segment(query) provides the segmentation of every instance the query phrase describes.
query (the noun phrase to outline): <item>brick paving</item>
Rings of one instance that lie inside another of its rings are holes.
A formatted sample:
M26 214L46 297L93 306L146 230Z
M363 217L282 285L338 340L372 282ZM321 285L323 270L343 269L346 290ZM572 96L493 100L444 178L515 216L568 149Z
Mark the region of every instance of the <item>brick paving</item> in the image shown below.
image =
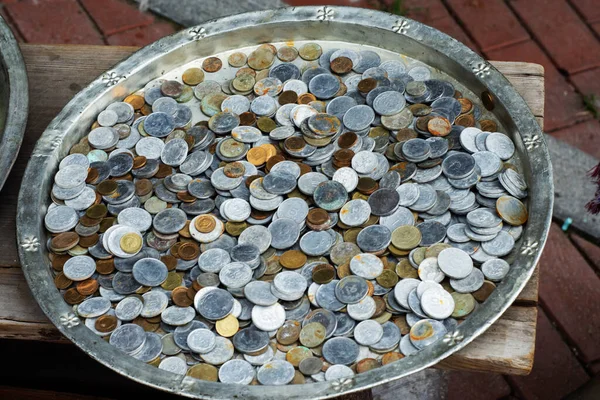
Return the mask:
M544 66L546 75L545 130L559 139L600 158L600 123L584 106L583 95L594 95L598 97L596 104L600 107L600 9L598 0L403 0L398 3L402 12L409 17L430 25L458 39L486 58L496 60L536 62ZM561 232L559 225L553 225L541 265L540 304L534 368L530 376L518 377L452 371L448 399L559 399L572 392L600 372L600 255L600 247L579 235ZM0 13L8 22L19 41L31 43L99 44L143 46L180 29L176 24L148 12L138 12L137 4L128 0L0 0ZM289 5L328 4L372 7L391 10L391 0L288 0Z

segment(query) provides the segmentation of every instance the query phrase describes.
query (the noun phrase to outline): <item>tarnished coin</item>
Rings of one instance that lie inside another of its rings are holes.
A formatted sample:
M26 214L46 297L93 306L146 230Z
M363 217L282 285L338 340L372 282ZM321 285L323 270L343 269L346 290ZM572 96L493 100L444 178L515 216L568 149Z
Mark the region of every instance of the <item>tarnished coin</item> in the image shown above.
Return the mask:
M285 385L293 380L295 372L293 365L286 361L282 360L273 360L266 363L257 370L257 378L260 383L264 385Z
M410 341L416 348L420 350L442 339L447 332L447 330L442 322L430 319L423 319L411 327L410 336Z

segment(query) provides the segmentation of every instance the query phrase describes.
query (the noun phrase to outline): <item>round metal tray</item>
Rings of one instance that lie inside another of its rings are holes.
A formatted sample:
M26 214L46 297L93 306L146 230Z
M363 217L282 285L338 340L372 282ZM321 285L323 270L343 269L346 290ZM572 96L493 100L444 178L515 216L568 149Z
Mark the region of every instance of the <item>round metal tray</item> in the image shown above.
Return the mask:
M21 145L28 115L28 84L26 70L19 47L10 29L0 15L0 188L1 190L15 161Z
M74 98L50 124L37 144L26 171L20 195L17 219L17 235L22 266L32 292L42 309L63 334L89 355L113 370L134 380L162 390L198 398L292 399L301 398L324 398L367 388L409 375L436 363L464 347L488 328L512 303L531 276L545 243L550 225L553 200L553 186L550 159L541 130L524 101L501 73L479 56L457 41L436 30L412 20L387 13L355 8L322 6L311 6L247 13L210 21L162 39L142 49L94 81ZM142 88L146 82L191 61L214 54L263 43L310 40L326 45L330 42L376 47L388 52L404 54L446 72L477 97L486 90L493 96L495 103L494 115L515 143L520 164L529 186L528 208L530 217L516 251L510 272L486 302L444 339L416 354L380 368L342 380L279 387L261 386L243 386L202 381L162 371L125 355L87 329L64 301L53 283L47 252L43 218L50 200L49 193L58 162L88 130L98 113L110 103Z

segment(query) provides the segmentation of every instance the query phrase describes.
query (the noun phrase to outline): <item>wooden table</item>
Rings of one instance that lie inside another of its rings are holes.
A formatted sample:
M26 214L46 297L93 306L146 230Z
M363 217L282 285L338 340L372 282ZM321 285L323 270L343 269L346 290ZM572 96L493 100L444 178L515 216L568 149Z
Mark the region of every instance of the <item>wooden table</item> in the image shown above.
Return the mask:
M42 341L66 341L40 310L30 292L20 269L15 238L15 218L18 192L23 173L37 139L51 120L71 98L97 76L136 50L130 47L29 45L23 44L22 49L30 80L30 111L29 120L19 156L1 194L0 209L0 231L3 239L0 243L0 332L0 338ZM526 375L531 371L534 355L538 293L538 268L532 278L516 301L495 324L468 346L439 364L439 368L470 370L520 375ZM536 64L509 62L492 62L513 84L529 105L541 126L543 126L544 88L544 68Z

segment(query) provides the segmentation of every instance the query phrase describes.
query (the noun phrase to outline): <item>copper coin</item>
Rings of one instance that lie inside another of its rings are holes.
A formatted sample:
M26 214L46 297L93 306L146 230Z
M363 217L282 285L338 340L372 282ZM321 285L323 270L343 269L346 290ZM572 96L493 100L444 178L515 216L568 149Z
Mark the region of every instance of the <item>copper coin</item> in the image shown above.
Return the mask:
M135 110L139 110L144 106L145 102L145 100L143 96L133 94L126 97L123 101L126 103L130 104L134 109Z
M98 281L94 279L88 278L87 280L81 281L76 284L76 290L81 294L85 296L89 296L93 294L97 291L99 286Z
M297 269L303 266L307 261L307 256L299 250L288 250L281 255L279 261L282 266L289 269Z
M412 139L417 138L418 136L417 132L412 129L408 128L404 128L397 131L396 138L399 142L403 142Z
M383 355L381 361L382 365L386 365L393 362L397 361L405 357L404 356L404 355L398 352L390 352Z
M135 156L133 160L133 169L137 169L141 168L146 165L147 161L147 158L144 156Z
M377 80L373 78L365 78L358 82L357 89L362 93L367 93L374 89L377 85Z
M424 104L417 103L419 104L413 104L407 107L409 108L409 109L415 117L418 117L425 116L431 113L432 109L431 107Z
M334 267L328 264L319 264L313 269L312 276L313 281L319 284L326 284L330 282L335 278L336 272Z
M430 120L434 118L435 117L429 116L423 116L425 117L420 117L416 119L415 124L417 128L421 131L423 131L427 132L428 130L428 124Z
M95 168L89 168L88 173L86 180L86 183L91 184L95 183L99 176L99 171Z
M481 99L485 108L490 111L494 109L495 107L495 103L493 95L489 92L488 91L484 91L481 95Z
M285 160L285 157L281 155L274 155L267 160L266 168L269 170L275 165L280 162Z
M74 232L63 232L54 237L51 241L51 248L59 252L65 251L70 249L76 246L79 242L79 235Z
M468 113L472 110L473 106L473 104L469 99L465 98L461 98L457 99L461 106L461 114Z
M166 96L171 97L173 98L178 97L182 94L183 90L183 84L177 81L173 80L167 80L162 83L162 84L160 88L162 94Z
M455 120L455 125L459 125L465 127L474 127L475 125L475 119L473 115L471 114L465 114L458 116Z
M105 180L101 182L96 186L96 191L101 194L101 195L106 196L114 194L117 190L118 186L116 181L112 180Z
M112 273L115 269L114 263L114 259L110 258L112 259L100 260L96 260L96 270L99 274L106 275Z
M222 67L222 61L217 57L208 57L203 61L202 65L202 69L207 72L213 73L219 71Z
M148 179L140 179L135 182L135 194L138 196L144 196L148 194L153 190L153 186L152 182Z
M479 121L481 130L483 131L492 132L496 132L498 129L497 125L494 121L487 119Z
M378 188L378 184L374 179L367 177L361 177L358 182L357 189L360 192L364 194L370 194L374 192Z
M237 77L243 75L249 75L253 77L257 76L256 75L256 71L251 68L247 67L243 67L238 70L235 75Z
M203 71L199 68L188 68L190 69L185 70L182 75L182 80L186 85L195 86L204 81L204 76L205 76Z
M195 219L196 220L194 225L197 230L202 233L206 233L211 232L215 229L216 225L216 221L215 221L214 217L207 215L202 215Z
M85 300L86 296L80 294L76 289L77 288L71 288L66 290L64 294L64 298L67 303L71 305L78 304Z
M253 126L256 122L256 117L254 113L247 111L249 112L244 112L239 115L240 121L240 125L247 126Z
M378 360L373 358L364 358L356 364L356 372L359 373L363 373L370 370L377 368L381 365L380 364Z
M74 282L68 278L61 272L54 277L54 283L57 288L61 290L67 289Z
M106 217L108 218L103 218L100 222L100 227L99 232L102 233L106 231L109 228L114 225L115 219L114 217Z
M347 57L341 56L334 59L330 62L330 67L332 71L338 74L345 74L351 71L353 66L352 60Z
M188 307L193 304L193 300L188 295L188 289L184 286L179 286L172 290L171 294L171 298L174 304L180 307Z
M181 242L176 242L169 250L172 256L177 257L175 258L180 258L179 255L179 249L183 243Z
M195 243L189 242L185 242L187 243L182 243L178 250L178 254L180 258L187 261L192 260L196 258L200 255L200 250L199 246Z
M244 176L245 172L245 167L243 166L245 165L240 162L231 162L233 163L226 164L223 170L223 172L227 177L232 178L238 178Z
M384 269L380 275L376 277L376 280L379 285L385 288L390 288L394 287L399 280L398 273L397 275L395 271L388 269Z
M96 204L98 205L93 205L86 210L86 216L94 220L103 218L107 216L108 212L107 207L103 204Z
M314 208L309 211L307 218L308 222L309 222L314 225L321 225L329 221L329 215L326 210L319 208Z
M95 323L94 328L98 331L104 333L113 332L111 331L115 330L118 324L118 320L116 316L110 315L103 315L98 317Z
M484 302L492 293L495 290L496 286L493 282L486 280L484 280L484 282L482 286L476 291L472 293L473 297L479 302Z
M443 137L448 135L452 129L452 125L449 120L443 117L433 117L427 122L427 127L430 133L435 136L439 136Z
M189 192L185 191L181 191L176 193L176 195L178 199L185 203L192 203L196 201L197 199L196 197L192 196Z
M306 93L299 96L298 97L298 104L306 104L304 105L311 103L312 101L316 101L316 97L312 94L310 93Z
M356 144L358 137L355 132L345 132L345 133L341 135L338 139L337 143L340 148L343 149L348 149Z
M171 255L163 255L162 257L161 255L161 260L167 267L168 271L174 271L176 267L177 263L177 258Z
M294 151L301 151L306 145L306 143L303 138L299 137L288 137L284 142L284 146L288 149Z
M161 163L159 166L158 172L155 175L156 178L164 178L172 174L172 169L170 166Z
M72 256L64 254L66 255L55 255L52 259L52 268L56 271L62 271L63 267L67 260L71 258L71 257Z
M290 345L294 343L298 340L300 333L301 329L301 325L298 321L292 320L288 320L279 328L276 334L276 339L278 343L285 345Z
M267 160L267 153L264 148L256 147L249 149L246 155L247 160L253 165L258 166L260 166L264 164Z
M283 105L292 103L296 103L298 99L298 95L295 91L291 90L286 90L288 91L283 91L279 96L278 101L280 105Z
M92 234L92 235L84 237L80 237L78 245L84 248L88 248L95 245L99 240L99 236L98 233L97 233Z
M268 117L264 116L263 117L259 117L256 122L256 127L265 133L269 133L270 132L277 127L277 125L275 121Z

